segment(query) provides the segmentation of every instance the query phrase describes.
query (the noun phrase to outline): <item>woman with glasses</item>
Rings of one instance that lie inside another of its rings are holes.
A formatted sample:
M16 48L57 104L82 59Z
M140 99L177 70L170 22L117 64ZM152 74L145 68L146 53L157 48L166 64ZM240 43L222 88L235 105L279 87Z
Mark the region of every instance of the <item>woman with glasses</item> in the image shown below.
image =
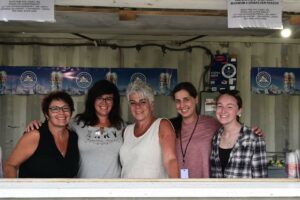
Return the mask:
M121 172L121 167L119 159L119 152L120 148L123 143L122 132L124 128L124 124L121 117L120 106L120 97L118 89L113 83L106 80L99 80L89 90L86 99L84 112L76 116L74 122L71 123L72 129L79 135L78 144L80 152L80 167L78 177L83 178L120 178Z
M4 176L7 178L16 178L17 176L21 178L71 178L76 176L79 168L79 152L77 142L79 141L76 133L68 129L68 125L70 121L72 113L74 110L74 104L71 96L64 92L52 92L42 100L42 110L46 119L39 129L40 130L33 130L24 134L20 139L9 157L4 164Z
M70 128L76 132L78 136L78 146L80 154L80 164L77 178L120 178L121 174L121 167L119 159L119 151L123 142L122 133L124 128L124 124L121 117L120 106L120 96L117 87L112 83L106 80L99 80L89 89L85 103L85 110L74 118L70 124ZM39 127L39 121L32 121L27 127L27 131Z
M122 167L122 178L178 178L178 168L175 150L175 135L174 130L171 124L167 119L155 118L153 114L154 108L154 94L152 89L144 82L138 79L128 86L126 93L132 115L134 119L134 124L127 126L124 132L124 143L120 151L120 156Z

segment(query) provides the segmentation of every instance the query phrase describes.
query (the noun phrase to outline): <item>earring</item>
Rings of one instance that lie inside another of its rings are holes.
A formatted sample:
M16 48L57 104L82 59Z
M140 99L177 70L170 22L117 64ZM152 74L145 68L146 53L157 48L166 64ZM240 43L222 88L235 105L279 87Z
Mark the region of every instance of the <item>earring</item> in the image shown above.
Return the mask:
M239 116L237 117L241 117L241 113L237 115Z

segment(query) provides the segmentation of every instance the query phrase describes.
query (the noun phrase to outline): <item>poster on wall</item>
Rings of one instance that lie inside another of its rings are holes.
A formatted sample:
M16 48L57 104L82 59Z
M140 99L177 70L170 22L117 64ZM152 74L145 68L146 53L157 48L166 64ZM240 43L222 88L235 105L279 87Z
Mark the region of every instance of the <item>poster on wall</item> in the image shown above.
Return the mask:
M121 95L125 95L126 89L129 83L130 83L137 79L140 79L148 83L154 90L156 95L169 95L171 91L177 83L177 70L170 68L103 68L69 67L34 67L20 66L16 67L8 66L0 66L0 94L22 94L26 95L33 94L47 94L53 91L62 90L66 91L71 95L84 95L93 84L95 82L102 79L108 80L114 83L118 88Z
M253 67L251 70L251 89L252 93L257 94L278 95L283 94L296 95L300 95L300 69L298 68L287 68L267 67Z
M0 21L26 21L47 22L55 22L54 13L54 0L1 0L0 3Z
M283 25L282 24L282 0L227 0L228 20L228 28L255 28L276 29L282 29Z

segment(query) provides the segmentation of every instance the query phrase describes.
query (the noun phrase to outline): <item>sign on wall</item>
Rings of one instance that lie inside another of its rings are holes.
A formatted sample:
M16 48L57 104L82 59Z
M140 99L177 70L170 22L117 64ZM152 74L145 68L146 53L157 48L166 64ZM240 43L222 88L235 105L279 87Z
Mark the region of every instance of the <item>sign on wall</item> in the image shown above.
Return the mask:
M257 28L278 29L282 29L283 25L282 24L282 0L227 0L228 20L228 28Z
M283 94L300 95L300 69L298 68L285 68L265 67L255 67L251 69L251 89L252 93L259 94L278 95Z
M0 94L47 94L52 91L61 90L65 90L71 95L82 95L86 94L88 90L97 80L105 79L114 83L118 88L121 95L124 95L127 87L129 83L137 79L141 79L151 85L154 90L156 95L169 95L171 91L177 83L177 70L169 68L93 68L71 67L24 67L0 66Z
M55 21L54 16L54 0L1 0L0 3L0 20L5 21L27 21L48 22L53 22Z
M236 89L237 77L237 59L235 55L224 54L220 54L218 52L215 56L214 62L211 68L210 73L210 85L211 91L230 90L234 90Z

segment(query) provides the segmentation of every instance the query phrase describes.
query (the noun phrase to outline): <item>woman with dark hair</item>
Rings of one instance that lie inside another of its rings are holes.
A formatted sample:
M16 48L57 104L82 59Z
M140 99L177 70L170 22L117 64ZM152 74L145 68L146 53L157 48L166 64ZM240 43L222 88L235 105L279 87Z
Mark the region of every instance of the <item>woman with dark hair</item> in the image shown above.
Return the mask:
M176 109L179 115L175 118L171 119L171 121L175 129L177 137L176 140L176 146L177 158L180 170L180 176L183 178L209 178L209 156L211 152L211 143L213 136L216 131L220 126L217 120L209 116L202 115L198 115L197 110L198 101L198 97L196 89L190 82L181 82L175 86L172 92L172 96L175 103Z
M71 178L77 176L79 161L79 154L77 142L78 138L75 132L68 130L68 125L70 121L72 113L74 110L74 104L71 96L64 92L52 92L42 100L42 110L46 119L45 121L38 130L33 130L23 135L9 157L4 164L4 174L6 178L16 178L18 173L20 178Z
M119 129L123 126L123 121L120 115L120 97L119 92L116 86L112 83L106 80L101 80L97 82L89 89L85 103L85 111L82 113L77 115L76 118L77 123L83 122L85 125L89 125L93 126L99 124L104 123L105 127L109 124ZM96 101L101 101L97 103L107 103L110 105L109 108L110 111L108 113L104 112L104 117L101 113L101 109L96 105ZM99 108L99 112L97 112L98 110Z
M78 145L80 153L80 165L78 175L79 178L120 178L121 174L121 167L119 159L119 152L120 148L123 143L122 132L125 126L121 117L120 106L120 96L117 87L112 83L106 80L99 80L89 89L85 103L85 110L76 116L70 124L71 129L77 133L78 137ZM39 127L37 121L33 121L26 130L30 130L35 127Z
M213 139L212 146L212 150L210 158L211 168L211 178L263 178L267 177L267 170L266 147L265 141L262 137L258 137L249 127L239 122L239 118L242 112L242 100L237 91L224 91L217 98L216 117L223 127L219 129Z
M72 122L72 129L78 133L78 144L81 158L80 167L78 174L78 177L83 178L120 178L121 172L121 166L119 160L119 151L123 142L122 133L124 126L123 120L120 115L120 96L117 87L112 83L106 80L101 80L97 82L89 89L85 103L85 108L84 112L77 115L74 122Z
M199 103L197 91L195 87L189 82L181 82L175 86L172 92L172 96L178 113L178 117L171 119L171 121L175 129L177 137L176 140L176 148L178 164L180 169L180 176L183 178L210 178L210 163L211 145L212 139L217 130L222 126L215 118L204 115L198 115L197 106ZM256 134L261 134L261 130L255 127L253 129Z

